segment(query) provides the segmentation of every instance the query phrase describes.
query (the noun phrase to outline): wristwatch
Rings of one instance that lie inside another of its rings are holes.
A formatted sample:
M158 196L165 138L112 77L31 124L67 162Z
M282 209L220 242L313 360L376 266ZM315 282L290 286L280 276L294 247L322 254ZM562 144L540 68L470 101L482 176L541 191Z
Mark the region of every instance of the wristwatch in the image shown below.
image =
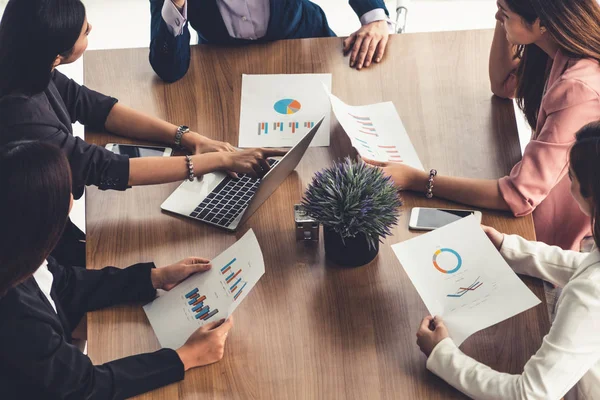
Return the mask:
M182 125L178 127L177 130L175 137L174 142L176 146L181 146L181 141L184 134L189 132L190 131L189 127L185 126L186 125Z

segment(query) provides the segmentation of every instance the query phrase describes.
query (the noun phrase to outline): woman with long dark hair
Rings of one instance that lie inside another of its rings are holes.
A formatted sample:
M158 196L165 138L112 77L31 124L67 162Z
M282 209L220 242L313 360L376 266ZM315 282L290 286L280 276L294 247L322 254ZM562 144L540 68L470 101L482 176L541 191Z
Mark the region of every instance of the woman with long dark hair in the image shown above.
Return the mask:
M185 370L219 361L222 357L227 334L233 325L231 320L217 322L203 326L179 349L164 349L151 353L136 355L95 366L72 342L71 332L87 312L128 302L150 301L155 297L157 289L169 290L192 274L208 270L211 266L207 259L192 257L163 268L155 268L153 263L142 263L123 269L112 267L92 271L61 264L49 256L61 236L72 202L70 169L68 160L60 149L43 141L14 142L0 148L0 186L11 189L0 191L0 315L0 384L3 399L122 399L134 396L183 379Z
M198 176L220 169L261 176L270 169L266 156L282 154L278 151L255 149L237 152L230 144L213 140L191 131L183 125L179 127L122 105L116 100L79 85L55 69L58 65L71 63L81 57L87 46L87 36L92 29L86 18L85 8L81 0L9 0L0 23L0 145L17 140L42 140L58 145L67 156L72 169L73 191L76 198L82 196L85 185L95 185L102 189L124 190L130 186L154 184L183 180L189 177L189 167ZM75 120L95 129L103 129L123 136L184 146L193 155L188 160L184 157L154 157L130 159L126 156L115 154L101 147L89 144L73 135L72 124ZM74 246L79 248L77 261L83 265L86 256L81 246ZM73 248L68 245L65 254L73 253Z
M470 397L478 399L522 399L559 400L574 387L573 398L584 399L600 399L600 297L600 252L597 247L589 254L566 250L538 242L530 242L516 235L504 235L489 227L483 227L488 236L515 272L540 278L563 287L554 321L539 350L526 364L522 374L514 375L497 372L463 354L449 337L443 321L438 317L425 317L417 334L419 347L428 356L427 368ZM576 141L570 151L570 192L591 226L596 247L600 242L600 148L600 123L596 122L587 125L578 132Z
M525 148L522 161L515 165L509 176L494 180L476 179L442 176L433 170L424 172L399 163L378 163L400 189L416 191L483 208L512 211L516 217L533 213L538 240L567 249L579 250L581 240L590 233L586 217L568 194L567 157L577 131L587 123L600 119L600 7L596 0L498 0L497 23L490 53L490 79L493 92L502 97L516 97L534 131L531 142ZM433 182L432 191L427 190L430 177Z

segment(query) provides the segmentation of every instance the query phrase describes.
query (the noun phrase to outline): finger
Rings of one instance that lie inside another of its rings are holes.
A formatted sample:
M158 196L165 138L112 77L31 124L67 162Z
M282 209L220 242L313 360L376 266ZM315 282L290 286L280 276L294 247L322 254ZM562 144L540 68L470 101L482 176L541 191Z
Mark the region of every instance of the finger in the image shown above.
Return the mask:
M375 56L375 62L379 63L382 59L385 53L385 52L389 38L390 37L386 36L379 42L377 49L377 52Z
M218 327L214 329L217 330L221 333L224 334L230 331L233 326L233 317L231 316L225 320L224 321L223 323L218 326Z
M436 329L441 326L441 327L445 327L445 325L443 320L440 316L436 316L433 318L433 322L436 328Z
M426 316L422 321L420 325L419 331L426 332L430 330L429 327L430 324L433 319L433 317L431 316Z
M356 60L358 56L358 53L361 47L361 45L364 39L365 38L363 34L360 34L356 36L356 40L354 42L350 58L350 67L354 67L356 64Z
M216 329L220 326L225 322L225 319L222 319L217 321L211 322L202 326L200 329L201 329L205 332L211 331Z
M260 150L262 153L264 158L283 156L288 153L287 152L286 150L276 149L264 149L264 148Z
M186 259L186 263L191 265L196 264L203 264L210 263L210 260L202 257L190 257Z
M244 174L254 178L258 177L256 170L255 169L256 165L257 164L248 162L244 167Z
M268 162L267 159L263 158L258 160L261 167L265 174L269 171L270 171L271 167Z
M369 49L370 43L372 42L372 38L370 36L365 38L361 44L361 47L357 57L356 64L356 68L359 70L363 67L365 59Z
M256 163L253 163L252 166L253 169L255 174L260 178L262 178L266 172L263 169L259 161L260 160L256 160Z
M345 56L351 48L356 38L356 32L352 34L349 37L344 40L343 45L343 50Z
M239 176L236 172L232 171L227 171L228 175L233 178L238 180Z
M209 270L212 268L212 264L208 263L200 263L196 264L190 265L192 275L194 273L204 272Z
M380 41L375 39L370 42L367 54L365 58L365 67L369 67L372 61Z
M371 165L374 166L383 168L388 166L388 162L384 162L373 160L368 158L362 157L363 161L367 162L366 163Z

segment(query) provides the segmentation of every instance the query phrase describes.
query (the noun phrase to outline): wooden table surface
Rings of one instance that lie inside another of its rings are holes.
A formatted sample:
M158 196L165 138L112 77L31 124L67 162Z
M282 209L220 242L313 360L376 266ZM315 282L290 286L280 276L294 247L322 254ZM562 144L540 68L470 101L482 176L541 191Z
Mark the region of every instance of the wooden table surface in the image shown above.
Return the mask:
M293 204L299 202L310 179L316 171L353 152L350 143L332 114L330 148L310 148L297 168L236 235L189 219L161 212L160 205L180 183L134 188L123 192L87 190L88 267L123 266L153 259L159 267L192 255L214 257L253 227L264 254L266 273L236 312L223 361L187 372L185 380L142 396L149 399L399 399L448 399L465 397L425 369L425 360L415 343L415 333L427 310L389 246L417 235L407 229L410 209L415 206L461 207L441 200L427 201L422 194L403 193L402 218L372 264L356 269L336 268L325 261L322 241L315 245L295 241ZM351 70L342 54L341 38L293 40L242 48L214 48L194 45L188 76L173 85L157 80L148 62L148 49L89 51L85 57L85 85L116 97L125 104L212 137L237 144L242 74L301 73L333 73L333 93L351 105L393 101L425 168L436 168L443 174L483 178L500 178L521 158L512 102L492 97L486 68L492 30L393 35L383 62L362 71ZM470 337L461 347L465 353L500 371L518 373L538 348L549 327L545 303ZM88 352L95 364L160 348L140 305L127 305L88 314ZM484 211L483 222L507 233L517 233L529 239L535 239L531 216L517 219L506 213ZM88 132L87 139L99 144L130 141L108 135ZM522 278L541 300L544 296L540 280Z

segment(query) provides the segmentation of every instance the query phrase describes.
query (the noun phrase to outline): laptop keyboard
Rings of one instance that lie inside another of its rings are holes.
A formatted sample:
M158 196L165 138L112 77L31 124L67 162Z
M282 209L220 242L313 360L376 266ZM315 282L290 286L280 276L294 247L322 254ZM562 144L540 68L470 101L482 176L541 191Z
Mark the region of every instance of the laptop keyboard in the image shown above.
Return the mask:
M196 208L190 215L190 217L226 228L245 210L256 191L261 180L260 178L254 178L244 174L238 174L239 178L237 179L227 176ZM275 166L279 160L267 159L271 167Z

